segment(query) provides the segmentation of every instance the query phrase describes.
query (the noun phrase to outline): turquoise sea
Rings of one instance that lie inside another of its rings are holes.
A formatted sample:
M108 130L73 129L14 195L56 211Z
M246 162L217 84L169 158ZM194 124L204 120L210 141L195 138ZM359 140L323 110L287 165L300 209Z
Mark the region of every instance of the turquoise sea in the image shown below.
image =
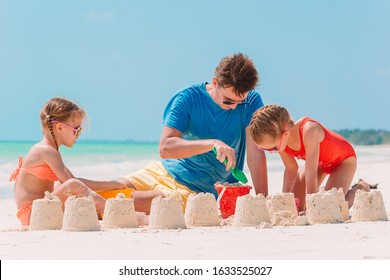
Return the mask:
M126 142L104 141L79 141L71 148L61 146L60 150L64 162L73 174L77 177L99 180L116 179L140 169L151 162L160 160L157 142ZM30 141L23 142L19 141L0 141L0 198L10 198L13 194L13 184L8 182L11 173L17 166L19 156L25 156L31 147L36 142ZM268 155L270 161L268 165L270 171L282 171L281 163L278 159L277 155ZM248 175L249 171L245 165L244 170Z
M63 157L75 157L86 158L98 156L106 157L105 156L115 157L115 159L120 160L122 155L124 159L129 157L134 158L153 156L158 156L158 142L125 142L103 141L79 141L71 148L61 146L60 150ZM20 154L25 155L31 147L31 146L37 142L31 141L0 141L0 164L6 162L10 159L14 158Z
M136 171L144 166L149 162L159 160L158 147L158 142L123 142L101 141L80 141L71 148L63 147L60 148L64 163L76 177L100 180L119 178L132 172ZM13 189L12 184L8 182L9 177L12 172L17 166L19 156L25 156L31 147L36 142L0 141L0 198L11 197Z
M78 141L72 148L62 147L60 149L64 162L73 174L77 177L99 180L117 179L123 176L136 171L142 168L150 162L160 160L157 142L124 142L102 141ZM0 198L11 198L13 194L13 184L8 182L9 177L12 172L17 166L19 156L25 156L30 148L36 142L6 141L0 141ZM371 164L380 163L386 163L390 162L390 146L386 145L380 146L355 146L358 157L358 166L357 177L369 170ZM267 157L268 175L270 188L274 188L275 192L281 188L282 173L284 169L278 154L269 154L268 152ZM248 175L250 174L246 164L243 171ZM303 165L303 160L299 162Z

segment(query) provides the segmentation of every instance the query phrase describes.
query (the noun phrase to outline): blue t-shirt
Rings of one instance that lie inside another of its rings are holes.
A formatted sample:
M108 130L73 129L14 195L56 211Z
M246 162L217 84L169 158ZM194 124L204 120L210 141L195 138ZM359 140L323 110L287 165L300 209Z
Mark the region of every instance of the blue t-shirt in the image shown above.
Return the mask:
M263 106L262 100L259 94L255 91L250 91L244 102L249 102L250 104L237 105L236 109L232 110L224 110L212 99L206 88L206 83L190 86L180 91L171 99L166 108L164 114L164 125L179 130L182 134L182 138L188 140L213 139L217 139L222 141L234 149L236 158L236 166L242 170L244 165L246 142L246 128L249 124L253 114L257 109ZM238 181L232 175L230 171L226 171L225 165L217 160L213 152L211 151L206 153L187 158L175 159L165 159L161 162L169 174L179 182L185 185L195 192L207 192L212 193L217 197L217 192L214 187L215 182L226 182L233 183Z

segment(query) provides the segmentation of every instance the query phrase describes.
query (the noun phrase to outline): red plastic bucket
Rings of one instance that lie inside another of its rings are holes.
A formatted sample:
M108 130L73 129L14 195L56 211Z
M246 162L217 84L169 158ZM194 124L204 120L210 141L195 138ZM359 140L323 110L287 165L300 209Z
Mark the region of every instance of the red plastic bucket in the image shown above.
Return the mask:
M222 218L225 219L234 214L235 212L236 203L237 197L249 194L250 191L252 187L250 186L230 186L228 185L226 186L218 184L219 185L215 185L215 187L218 193L218 198L220 210L221 210Z

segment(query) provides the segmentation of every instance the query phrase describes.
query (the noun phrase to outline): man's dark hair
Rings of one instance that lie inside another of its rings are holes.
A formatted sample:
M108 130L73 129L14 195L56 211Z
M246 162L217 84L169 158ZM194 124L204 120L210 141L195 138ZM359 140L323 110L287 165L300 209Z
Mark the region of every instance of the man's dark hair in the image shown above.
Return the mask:
M233 87L233 90L236 95L242 97L246 93L251 90L255 88L257 84L259 79L257 71L251 59L242 53L238 53L231 56L224 57L221 61L217 67L215 71L215 76L217 80L219 85L225 88L229 87Z

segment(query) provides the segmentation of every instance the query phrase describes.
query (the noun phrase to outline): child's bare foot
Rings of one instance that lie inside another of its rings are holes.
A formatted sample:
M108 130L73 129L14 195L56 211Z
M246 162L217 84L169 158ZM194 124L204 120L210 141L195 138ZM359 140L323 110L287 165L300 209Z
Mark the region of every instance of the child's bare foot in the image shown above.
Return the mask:
M370 189L377 189L378 183L376 184L370 184L362 179L359 179L357 184L352 185L351 188L352 189L356 188L361 189L366 191L370 191Z
M305 216L306 215L306 211L301 211L297 214L300 216Z
M380 184L378 183L374 184L369 184L371 190L372 189L376 189L379 187L376 187Z
M143 226L148 226L149 224L149 215L145 215L147 214L144 212L136 212L136 216L138 224L138 226L142 227Z
M376 187L380 184L379 183L373 184L369 184L363 180L361 179L359 179L358 184L363 183L368 184L370 190L371 189L376 189L379 187Z

